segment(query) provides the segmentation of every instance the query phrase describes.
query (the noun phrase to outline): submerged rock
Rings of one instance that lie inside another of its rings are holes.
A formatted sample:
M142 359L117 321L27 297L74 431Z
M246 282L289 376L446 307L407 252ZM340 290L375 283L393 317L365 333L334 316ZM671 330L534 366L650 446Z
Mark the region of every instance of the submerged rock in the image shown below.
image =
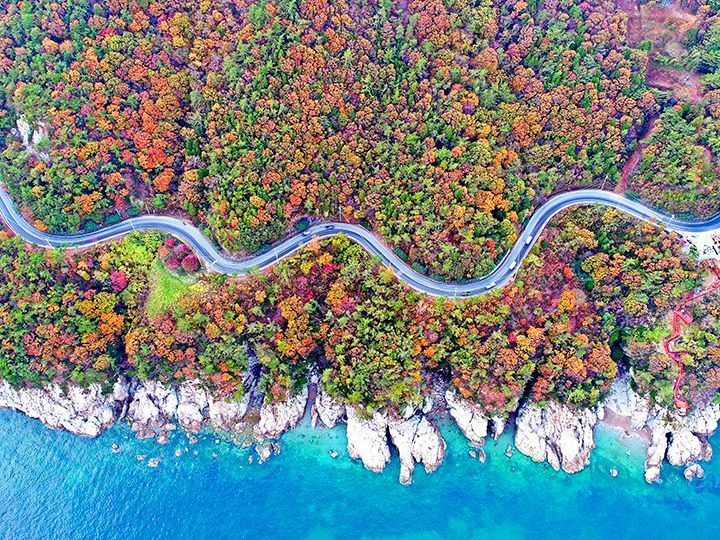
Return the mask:
M253 431L256 436L262 438L276 438L286 431L297 426L304 414L308 396L308 388L304 387L302 391L296 395L283 402L273 402L266 400L261 409L260 414L260 419Z
M573 473L582 470L589 460L589 455L595 444L593 430L598 417L593 410L585 409L575 410L555 402L550 402L544 407L529 401L520 408L516 424L515 446L522 453L537 461L546 461L556 470L562 469L566 472Z

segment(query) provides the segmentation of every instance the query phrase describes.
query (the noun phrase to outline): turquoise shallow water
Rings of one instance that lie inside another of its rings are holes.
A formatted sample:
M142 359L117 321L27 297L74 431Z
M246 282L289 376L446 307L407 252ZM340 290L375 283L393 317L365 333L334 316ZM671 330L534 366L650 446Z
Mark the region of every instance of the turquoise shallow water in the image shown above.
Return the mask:
M177 433L167 446L133 439L127 427L115 427L94 441L49 429L16 412L0 411L0 538L278 538L409 538L416 539L455 538L511 539L560 538L616 538L671 539L710 538L720 533L720 466L716 461L707 466L704 480L686 483L679 469L665 468L661 485L647 486L642 479L642 447L638 441L618 438L615 433L598 429L598 447L587 470L571 477L531 462L516 452L508 459L504 454L509 438L487 444L488 459L485 465L468 457L468 445L453 425L442 427L449 446L446 462L431 476L417 469L413 486L404 488L397 483L399 465L396 457L383 475L372 474L346 457L344 429L313 431L306 425L282 438L282 453L263 465L247 463L250 452L205 434L197 445L188 446L185 437ZM146 466L148 457L161 458L156 470ZM614 479L607 472L614 465L620 474ZM122 445L120 454L111 452L113 442ZM341 456L332 460L328 451L338 450ZM146 461L138 462L137 454L146 454Z

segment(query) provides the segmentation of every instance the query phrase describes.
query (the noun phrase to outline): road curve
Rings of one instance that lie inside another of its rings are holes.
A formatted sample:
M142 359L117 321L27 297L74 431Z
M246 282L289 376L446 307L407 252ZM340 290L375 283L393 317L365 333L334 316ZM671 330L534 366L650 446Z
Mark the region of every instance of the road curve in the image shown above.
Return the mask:
M564 210L579 205L601 204L615 208L636 218L650 222L668 231L683 233L720 232L720 214L708 220L688 222L675 219L640 202L603 190L588 189L562 193L551 198L534 212L520 234L518 240L495 269L484 277L461 283L440 282L418 273L383 244L373 233L362 227L346 223L333 222L314 225L302 233L288 237L268 251L243 259L235 259L221 253L201 231L191 224L176 218L157 215L148 215L131 218L89 233L70 235L47 234L34 228L19 214L7 192L0 186L0 216L10 229L30 243L47 247L83 248L118 238L134 231L161 231L176 237L191 246L210 269L227 274L242 274L255 269L264 269L293 254L310 242L313 237L322 238L343 234L356 242L372 255L378 257L383 264L393 269L398 278L414 289L433 296L454 297L468 297L502 287L511 280L542 231L553 217Z

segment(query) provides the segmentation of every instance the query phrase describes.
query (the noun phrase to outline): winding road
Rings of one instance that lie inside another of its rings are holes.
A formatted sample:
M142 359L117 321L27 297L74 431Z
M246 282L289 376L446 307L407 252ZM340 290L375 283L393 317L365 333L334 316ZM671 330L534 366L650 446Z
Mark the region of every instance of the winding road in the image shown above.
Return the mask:
M0 186L0 216L10 229L30 243L47 247L84 248L121 237L134 231L163 231L190 245L210 269L227 274L241 274L256 270L262 270L295 253L314 238L325 238L340 234L344 234L392 269L399 279L418 291L434 296L453 297L473 296L499 288L511 280L543 230L552 218L562 211L575 206L597 204L613 207L636 218L650 222L665 230L686 233L720 232L720 214L706 221L683 221L675 219L642 203L608 191L588 189L562 193L551 198L534 212L520 234L516 243L492 272L483 277L462 283L440 282L418 273L396 255L378 238L365 228L348 223L332 222L314 225L301 233L288 237L263 253L242 259L232 258L220 252L206 236L192 224L173 217L157 215L147 215L131 218L89 233L70 235L47 234L34 228L19 214L6 190Z

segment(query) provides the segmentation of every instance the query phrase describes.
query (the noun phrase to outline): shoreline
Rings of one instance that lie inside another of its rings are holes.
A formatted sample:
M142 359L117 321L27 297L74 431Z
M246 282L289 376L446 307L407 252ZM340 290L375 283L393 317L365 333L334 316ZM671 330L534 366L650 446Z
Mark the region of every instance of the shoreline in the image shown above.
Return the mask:
M242 448L255 447L254 459L262 463L281 451L280 436L307 422L315 430L330 429L345 423L346 449L338 448L331 457L346 454L374 472L381 472L396 454L400 462L400 483L410 485L416 465L422 465L428 474L436 470L444 463L447 446L439 427L453 422L465 437L469 453L483 462L487 437L497 440L503 433L512 441L505 450L508 456L518 452L537 462L547 462L553 469L571 474L581 471L591 463L598 429L613 431L619 439L635 438L646 451L645 480L649 483L659 481L662 463L685 467L684 474L688 481L705 473L698 462L711 460L712 450L708 439L715 431L720 414L720 407L712 405L684 416L653 406L632 391L627 377L619 377L605 400L594 409L574 410L554 402L544 405L522 402L515 418L508 421L485 416L478 405L463 400L450 391L438 392L417 407L408 407L402 414L374 412L369 418L353 407L335 402L314 379L303 391L286 402L262 404L259 410L249 408L249 397L240 402L228 402L216 399L194 382L170 389L157 382L124 381L116 383L112 393L103 395L98 386L83 389L69 384L67 394L55 384L43 389L15 390L5 381L0 381L0 408L14 409L40 420L45 426L95 438L114 424L126 423L138 439L153 438L160 445L167 444L175 431L184 432L190 445L197 442L199 433L212 433Z

